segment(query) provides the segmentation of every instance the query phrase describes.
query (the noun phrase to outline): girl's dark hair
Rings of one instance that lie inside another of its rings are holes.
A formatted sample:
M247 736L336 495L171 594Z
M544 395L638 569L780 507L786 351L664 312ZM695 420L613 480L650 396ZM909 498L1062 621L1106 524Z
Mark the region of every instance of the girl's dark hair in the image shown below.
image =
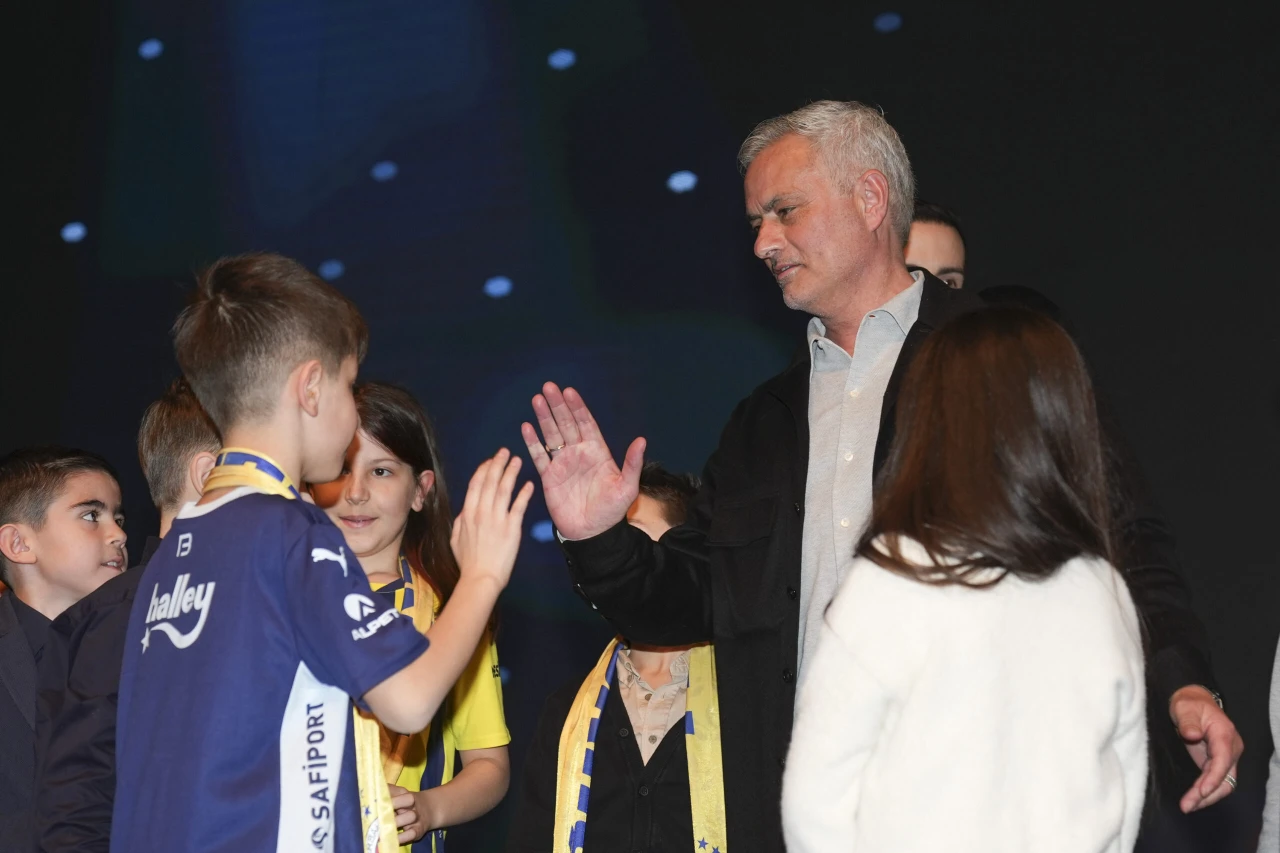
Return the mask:
M460 571L450 545L453 518L435 431L426 412L409 391L393 385L376 381L358 384L354 394L360 422L360 429L412 468L415 479L428 470L434 473L434 486L425 496L423 510L409 514L402 549L419 583L426 582L434 590L441 606L447 602L459 581ZM494 628L494 615L490 616L490 628Z
M998 582L1008 571L1027 579L1045 578L1077 555L1112 560L1109 526L1108 482L1092 385L1083 358L1068 334L1050 318L1021 307L1003 304L957 317L930 335L907 371L898 402L895 441L879 478L870 522L857 553L888 569L928 583L985 586ZM920 566L904 556L898 537L908 537L922 544L934 565ZM1003 569L992 578L984 569Z

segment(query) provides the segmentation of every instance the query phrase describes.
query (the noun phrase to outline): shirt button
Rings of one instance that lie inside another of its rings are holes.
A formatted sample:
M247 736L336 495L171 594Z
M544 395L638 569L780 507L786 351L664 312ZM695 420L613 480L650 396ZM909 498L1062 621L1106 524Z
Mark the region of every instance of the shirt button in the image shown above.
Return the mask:
M854 389L849 392L851 398L858 398L860 394L860 389Z
M638 790L638 792L641 797L645 797L649 795L650 791L647 786L642 785Z
M646 700L644 701L649 701L653 698L651 693L645 695L644 699Z
M782 680L788 684L792 683L794 679L794 671L789 667L785 667L782 673Z
M848 518L841 518L840 524L842 527L847 528L850 526L850 522Z
M788 597L794 600L798 598L798 594L797 590L793 587L787 587L787 593Z
M649 743L653 744L657 742L657 740L656 735L650 735L648 738Z
M629 736L630 732L628 728L623 727L618 730L618 736L624 738Z
M853 457L853 453L850 451L846 451L844 454L844 461L852 461Z
M802 506L800 502L795 502L794 509L797 514L801 514L802 510Z

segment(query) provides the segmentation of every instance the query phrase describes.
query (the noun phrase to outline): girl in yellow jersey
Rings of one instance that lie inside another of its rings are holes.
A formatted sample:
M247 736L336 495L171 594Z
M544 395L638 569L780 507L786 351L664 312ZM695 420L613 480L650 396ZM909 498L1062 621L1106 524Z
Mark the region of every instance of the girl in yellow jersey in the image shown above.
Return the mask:
M312 495L345 536L375 591L392 598L399 610L425 632L457 583L459 572L450 547L452 516L434 431L424 410L407 391L378 382L359 385L355 395L361 425L348 451L341 479L312 487ZM508 733L503 712L501 685L491 619L490 629L429 729L412 737L381 731L383 771L390 782L402 853L443 853L446 827L473 820L493 808L505 794L509 780ZM458 758L462 769L453 774Z

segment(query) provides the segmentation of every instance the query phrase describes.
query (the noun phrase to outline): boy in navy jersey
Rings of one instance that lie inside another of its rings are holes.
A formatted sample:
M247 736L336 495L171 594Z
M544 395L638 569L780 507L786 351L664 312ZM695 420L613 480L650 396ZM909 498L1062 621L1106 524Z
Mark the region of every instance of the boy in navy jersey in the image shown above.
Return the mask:
M363 727L352 725L351 700L398 732L422 731L470 657L512 567L532 486L528 482L511 503L519 462L504 451L479 466L451 538L462 575L452 599L425 638L371 590L346 541L321 510L298 499L298 484L336 479L358 422L351 389L368 338L363 320L351 303L296 262L270 254L220 260L201 276L195 296L175 326L175 351L185 376L226 442L199 503L183 508L146 570L131 613L121 680L117 749L118 780L111 848L118 853L141 851L364 851L396 849L394 819L376 797L385 780L368 775L368 748L356 749ZM371 755L381 773L376 740Z

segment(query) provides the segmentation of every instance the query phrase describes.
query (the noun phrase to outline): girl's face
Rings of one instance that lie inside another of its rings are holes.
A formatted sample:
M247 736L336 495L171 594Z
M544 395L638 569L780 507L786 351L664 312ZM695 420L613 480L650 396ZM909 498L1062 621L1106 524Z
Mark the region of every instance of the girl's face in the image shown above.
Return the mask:
M349 546L360 559L392 549L399 552L410 511L422 511L425 499L433 484L434 472L426 471L416 478L411 467L360 429L347 450L343 472L337 480L312 486L312 494L316 502L342 531Z

